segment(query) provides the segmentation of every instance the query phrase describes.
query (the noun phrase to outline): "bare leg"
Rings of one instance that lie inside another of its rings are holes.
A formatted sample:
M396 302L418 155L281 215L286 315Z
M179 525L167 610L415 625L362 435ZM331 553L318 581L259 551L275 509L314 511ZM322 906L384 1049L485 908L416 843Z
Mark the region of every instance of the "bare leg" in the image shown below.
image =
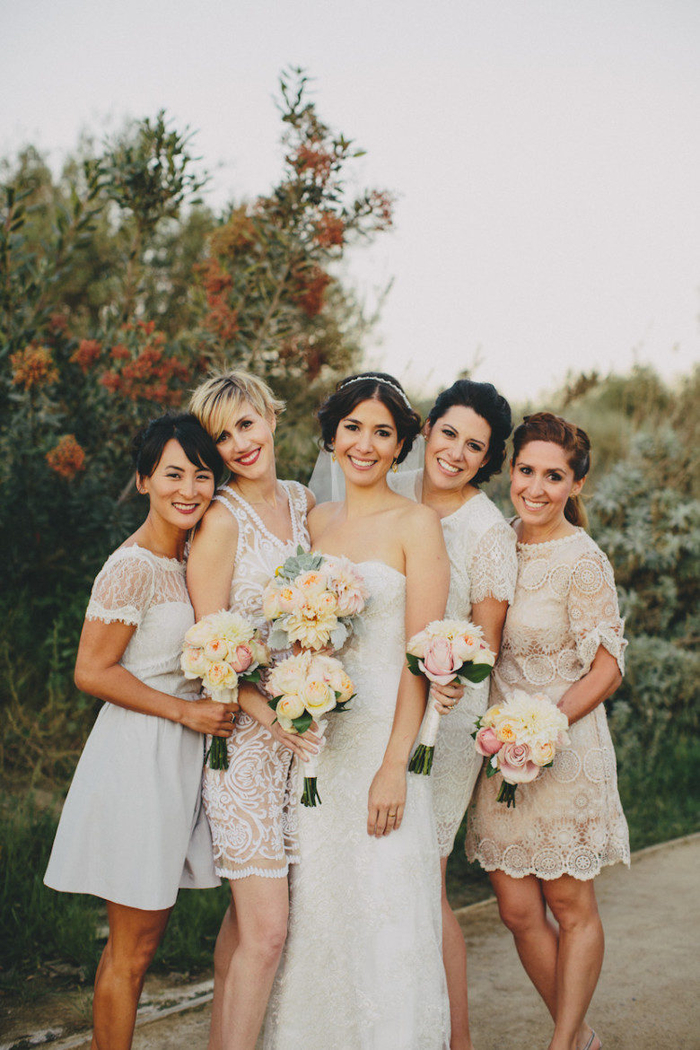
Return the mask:
M547 916L541 881L533 875L515 879L500 871L488 873L498 902L501 919L513 935L520 960L556 1023L557 995L557 976L558 932Z
M469 1028L467 976L467 959L466 946L460 926L448 902L446 891L446 876L447 858L441 858L442 882L442 899L443 957L450 1003L451 1027L451 1035L450 1046L451 1050L472 1050L472 1045Z
M132 1041L138 1002L143 986L145 975L165 931L171 910L147 911L107 902L109 936L97 970L93 1006L93 1025L92 1050L130 1050Z
M238 934L237 921L232 901L224 915L219 933L217 937L214 954L214 993L213 997L208 1050L222 1050L221 1031L224 987L231 959L238 944Z
M602 965L604 950L604 935L597 907L593 880L577 880L567 874L542 886L545 898L559 924L559 948L557 962L557 1002L554 1033L549 1050L575 1050L587 1040L590 1030L585 1021L585 1016L594 992ZM600 1044L594 1040L593 1050Z
M286 937L289 904L287 879L250 876L231 883L238 928L239 940L231 958L223 989L221 1019L221 1050L253 1050L261 1028L272 984L279 962Z

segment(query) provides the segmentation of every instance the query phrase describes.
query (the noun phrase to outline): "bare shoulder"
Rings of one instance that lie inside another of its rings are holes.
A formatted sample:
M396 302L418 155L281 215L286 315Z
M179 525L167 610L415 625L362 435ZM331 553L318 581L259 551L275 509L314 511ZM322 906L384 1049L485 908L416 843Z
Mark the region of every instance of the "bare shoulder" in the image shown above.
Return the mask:
M213 500L198 526L193 543L205 537L211 541L224 540L230 541L238 536L238 523L236 518L223 502Z
M441 528L439 516L432 508L404 497L399 497L401 502L397 510L405 527L411 531L424 532L432 532Z
M325 502L320 504L316 504L310 509L308 517L308 522L310 530L316 535L322 532L327 524L337 512L339 505L337 502Z

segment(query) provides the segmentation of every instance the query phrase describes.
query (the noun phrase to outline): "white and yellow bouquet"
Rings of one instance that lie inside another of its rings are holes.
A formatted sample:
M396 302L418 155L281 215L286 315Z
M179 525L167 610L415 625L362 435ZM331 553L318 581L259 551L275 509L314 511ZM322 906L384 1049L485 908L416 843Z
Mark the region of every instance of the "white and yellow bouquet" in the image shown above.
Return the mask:
M259 668L270 664L270 650L262 640L259 630L239 613L224 610L204 617L189 629L184 637L181 666L184 676L189 679L200 678L205 692L218 702L227 703L236 701L239 680L254 682L260 681ZM225 738L213 737L208 756L210 769L228 769L227 742Z
M333 711L341 711L354 695L354 685L337 658L307 650L283 659L274 666L267 678L266 689L271 695L270 706L275 710L277 719L282 728L291 733L305 733L315 721L318 734L322 740L325 730L324 714ZM321 802L317 787L317 754L305 762L304 786L301 801L303 805L312 807Z
M456 680L465 683L479 683L488 677L495 662L495 655L483 640L481 628L468 621L446 619L429 623L425 629L408 640L407 658L410 671L416 675L424 675L432 682L444 685ZM409 764L409 771L425 775L430 775L441 716L434 698L430 695L428 705L419 736L419 742Z
M296 555L290 557L279 567L263 591L263 615L273 624L268 640L272 649L284 649L296 642L304 649L317 650L325 648L340 649L348 637L352 619L363 610L368 594L364 581L351 562L344 558L304 552L300 546Z
M567 716L543 694L530 695L522 690L513 692L506 702L488 709L478 720L473 735L477 752L488 759L486 770L487 778L500 773L504 779L496 800L510 806L516 805L516 792L518 784L534 781L543 769L552 765L556 752L569 744Z

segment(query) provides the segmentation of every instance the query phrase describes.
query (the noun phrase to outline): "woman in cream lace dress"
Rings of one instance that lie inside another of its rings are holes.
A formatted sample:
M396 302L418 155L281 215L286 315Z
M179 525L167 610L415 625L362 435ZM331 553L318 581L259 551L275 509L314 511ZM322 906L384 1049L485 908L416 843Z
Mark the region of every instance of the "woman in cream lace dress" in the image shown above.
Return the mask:
M320 504L309 517L315 549L350 557L363 576L371 595L354 635L340 656L356 687L356 695L343 713L327 717L326 742L317 762L320 806L299 809L300 859L292 874L289 933L265 1028L265 1050L449 1050L449 1008L441 951L439 862L432 810L430 777L407 777L407 762L425 708L426 683L407 672L405 638L443 614L448 585L448 563L437 515L391 492L385 480L392 463L407 452L420 424L396 380L382 373L347 378L319 411L325 447L332 446L347 483L345 501Z
M604 865L629 861L628 833L617 790L615 758L603 703L621 681L625 644L612 571L607 558L582 527L585 519L577 498L589 468L589 443L584 431L546 412L526 418L514 433L511 496L518 515L515 525L519 571L516 593L506 621L500 657L493 676L491 703L497 703L515 690L547 695L569 717L571 746L557 754L553 765L532 782L518 786L517 805L511 809L495 801L502 778L481 776L469 813L466 853L489 871L504 923L513 931L521 961L556 1023L549 1050L600 1050L601 1041L584 1019L603 963L603 935L592 881ZM558 923L555 927L546 916L548 906Z
M197 698L197 690L179 672L183 636L195 621L185 582L184 547L189 530L200 520L209 504L223 467L212 442L192 416L182 415L154 420L134 443L138 490L149 497L149 514L144 524L111 555L95 580L81 637L76 666L77 686L105 701L83 751L66 800L45 878L47 886L64 891L94 894L106 900L110 934L97 971L93 1009L95 1046L127 1050L131 1045L137 1005L146 972L167 924L179 887L210 887L220 884L213 867L210 832L201 808L200 783L206 733L226 737L231 733L232 707Z
M479 486L500 471L505 455L505 444L511 430L511 408L491 384L460 379L438 397L426 420L425 469L390 475L391 488L433 508L439 515L452 570L446 617L471 620L482 627L487 644L497 653L508 606L513 597L517 569L514 533L498 509ZM482 764L471 739L476 718L486 710L489 693L489 680L467 688L465 694L442 721L436 745L431 777L442 873L443 954L450 998L451 1022L451 1050L471 1050L468 1014L466 947L464 937L447 899L445 880L447 862Z
M228 747L229 769L204 771L203 798L212 833L216 873L230 882L233 902L225 914L215 953L215 989L209 1047L214 1050L253 1050L288 927L288 867L298 859L295 832L287 817L288 783L293 751L302 757L313 744L313 736L295 737L281 730L265 698L252 686L242 686L239 693L240 709ZM213 438L232 478L217 494L192 545L188 563L187 582L197 617L229 607L263 627L262 590L278 566L300 546L309 550L306 516L311 494L298 483L276 479L274 437L277 417L284 406L261 380L244 372L231 372L208 380L194 393L190 407Z

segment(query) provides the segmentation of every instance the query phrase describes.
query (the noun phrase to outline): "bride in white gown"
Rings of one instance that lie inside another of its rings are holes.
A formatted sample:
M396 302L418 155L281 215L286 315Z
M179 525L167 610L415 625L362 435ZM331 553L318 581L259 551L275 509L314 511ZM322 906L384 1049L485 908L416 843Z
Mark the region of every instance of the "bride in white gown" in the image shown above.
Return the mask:
M449 1048L449 1008L443 964L440 906L440 866L428 777L406 776L407 764L425 707L426 685L406 671L405 638L443 615L449 582L449 566L437 514L390 491L385 478L391 466L407 453L420 424L396 379L374 374L346 379L319 411L325 447L335 455L347 481L345 502L322 504L308 516L313 549L346 556L358 565L372 594L358 629L341 656L358 694L345 712L328 717L327 742L319 759L318 784L322 805L299 811L300 861L292 875L290 926L285 951L270 1002L265 1033L265 1050L441 1050Z

